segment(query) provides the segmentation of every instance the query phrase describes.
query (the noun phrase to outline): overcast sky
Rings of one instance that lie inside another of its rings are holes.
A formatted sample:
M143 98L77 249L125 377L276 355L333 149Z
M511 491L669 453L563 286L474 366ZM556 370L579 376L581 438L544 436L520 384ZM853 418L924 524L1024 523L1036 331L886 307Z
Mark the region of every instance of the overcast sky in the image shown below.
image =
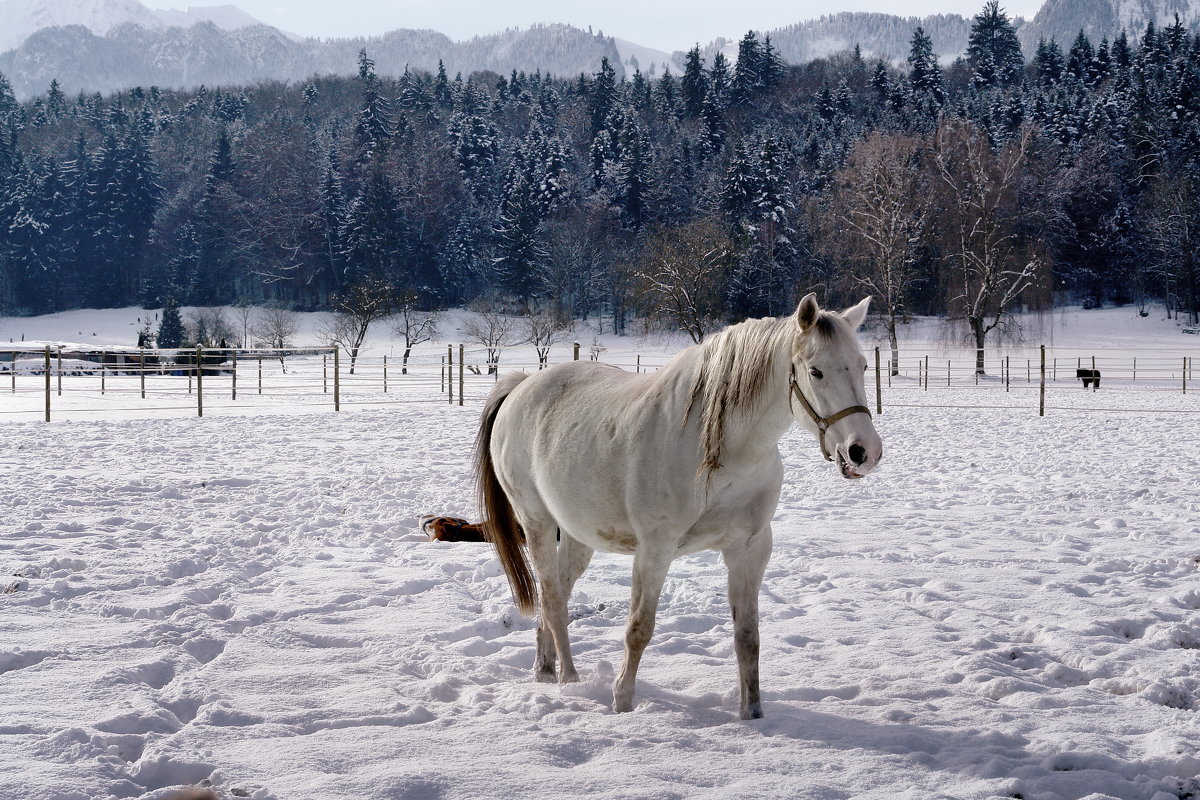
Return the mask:
M737 38L750 29L767 30L841 10L870 11L916 16L937 13L956 13L972 17L983 4L983 0L911 0L903 4L890 0L849 0L845 6L814 0L775 0L752 2L729 0L584 0L573 2L551 2L547 0L144 0L148 6L165 7L230 2L264 22L297 34L311 36L348 36L377 34L397 28L431 28L457 39L543 22L563 22L584 28L590 25L596 30L662 50L686 49L696 42L707 42L718 36ZM1033 17L1041 0L1010 0L1001 3L1011 16Z

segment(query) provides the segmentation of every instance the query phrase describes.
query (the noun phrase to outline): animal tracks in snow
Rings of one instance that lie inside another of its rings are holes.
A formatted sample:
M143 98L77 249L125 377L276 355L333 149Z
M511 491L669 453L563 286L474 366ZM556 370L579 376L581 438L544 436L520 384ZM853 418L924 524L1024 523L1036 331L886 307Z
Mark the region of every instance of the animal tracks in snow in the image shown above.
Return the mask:
M10 426L4 432L24 435L21 469L6 472L5 529L0 537L0 601L0 744L2 795L163 799L175 787L205 783L221 798L470 798L527 794L533 774L572 797L997 797L1167 800L1196 792L1200 585L1195 530L1181 521L1192 488L1157 479L1161 466L1139 443L1169 429L1181 447L1200 448L1200 432L1156 421L1108 430L1087 466L1072 458L1080 421L948 411L931 435L928 413L889 409L878 421L890 451L877 475L852 483L833 476L807 435L793 430L781 444L788 471L761 603L764 720L738 723L735 663L722 560L711 552L677 560L664 588L656 634L645 654L634 713L613 715L610 696L629 606L629 558L597 554L568 606L581 683L561 687L533 682L534 621L516 615L496 558L486 546L424 542L415 525L422 513L459 513L473 506L468 459L476 411L407 405L395 410L340 415ZM69 450L74 467L52 473L42 467Z

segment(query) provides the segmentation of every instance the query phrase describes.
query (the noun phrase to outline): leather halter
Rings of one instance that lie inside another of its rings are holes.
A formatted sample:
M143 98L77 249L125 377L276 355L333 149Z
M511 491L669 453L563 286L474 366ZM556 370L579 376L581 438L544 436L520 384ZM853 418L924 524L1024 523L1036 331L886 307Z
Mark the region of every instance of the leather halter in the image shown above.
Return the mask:
M871 417L871 413L868 407L860 405L851 406L827 417L820 417L801 391L796 378L795 365L791 368L789 404L791 406L791 397L794 396L800 403L814 423L818 430L820 447L824 458L828 461L833 461L833 457L827 449L825 439L826 431L835 423L848 416L858 413L864 413Z

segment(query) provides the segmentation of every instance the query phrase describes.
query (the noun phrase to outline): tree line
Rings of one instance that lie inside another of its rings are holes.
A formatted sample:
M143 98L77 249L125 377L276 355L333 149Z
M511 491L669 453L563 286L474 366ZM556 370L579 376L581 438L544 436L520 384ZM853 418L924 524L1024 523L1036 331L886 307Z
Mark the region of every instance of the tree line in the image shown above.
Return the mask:
M616 333L636 314L699 338L724 321L785 312L800 293L815 289L832 304L871 294L889 329L915 312L955 318L979 347L1015 311L1074 301L1089 306L1159 302L1195 323L1200 312L1200 124L1200 38L1180 22L1094 43L1081 33L1071 44L1042 41L1028 60L999 1L990 0L973 20L966 56L943 69L924 30L915 29L905 66L865 61L857 49L801 65L785 66L773 44L751 32L740 41L736 63L691 49L679 74L619 78L609 62L570 79L518 72L447 76L445 69L381 77L367 52L360 53L357 76L179 92L152 87L69 98L53 83L45 95L19 104L0 75L0 314L35 314L80 307L253 304L328 310L375 290L386 307L428 309L464 305L563 319L595 318Z

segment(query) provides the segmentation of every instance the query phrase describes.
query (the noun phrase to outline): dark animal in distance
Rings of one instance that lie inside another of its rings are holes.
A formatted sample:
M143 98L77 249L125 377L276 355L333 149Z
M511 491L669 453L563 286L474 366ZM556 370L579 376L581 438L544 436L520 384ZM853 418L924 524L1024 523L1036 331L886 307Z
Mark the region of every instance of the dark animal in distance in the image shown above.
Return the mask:
M1098 389L1100 385L1101 373L1098 369L1080 368L1077 371L1077 378L1081 379L1083 386L1086 389L1094 385L1094 389Z

